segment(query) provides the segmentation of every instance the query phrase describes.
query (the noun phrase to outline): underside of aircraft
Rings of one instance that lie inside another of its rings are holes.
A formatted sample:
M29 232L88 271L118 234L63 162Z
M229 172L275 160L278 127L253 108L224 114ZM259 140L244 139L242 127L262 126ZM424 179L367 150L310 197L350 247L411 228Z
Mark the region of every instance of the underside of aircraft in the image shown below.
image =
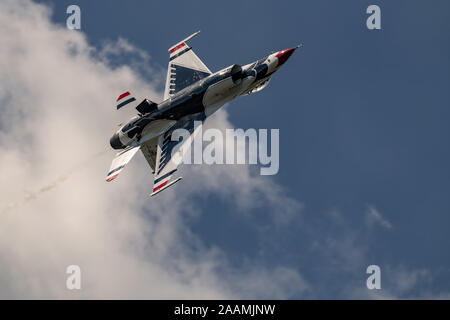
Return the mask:
M111 148L121 150L113 160L106 179L108 182L114 180L138 151L141 150L154 175L154 183L152 196L166 189L181 179L181 176L172 180L180 164L179 159L183 157L199 130L194 125L196 121L202 122L227 102L239 96L255 93L265 88L268 84L273 73L277 71L298 47L284 50L271 54L264 58L244 66L234 64L213 74L194 52L187 42L199 33L198 31L169 48L169 62L163 100L160 104L147 99L137 100L128 90L117 97L116 108L135 108L139 113L121 127L110 139ZM172 140L172 133L178 129L184 129L189 131L190 137L181 141L177 139ZM174 154L179 155L176 161Z

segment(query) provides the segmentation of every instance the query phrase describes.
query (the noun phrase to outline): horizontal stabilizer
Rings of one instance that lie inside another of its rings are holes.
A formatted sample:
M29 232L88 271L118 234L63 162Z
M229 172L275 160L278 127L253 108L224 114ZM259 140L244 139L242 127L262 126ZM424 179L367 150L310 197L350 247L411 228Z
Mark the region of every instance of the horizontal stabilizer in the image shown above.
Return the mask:
M106 181L109 182L115 179L125 166L133 157L139 149L139 147L133 147L135 148L126 149L125 151L118 153L114 159L113 160L111 166L107 175Z
M155 188L154 189L150 196L153 196L166 189L182 179L182 177L178 177L178 178L174 180L169 183L167 183L168 181L167 179L166 183L161 184L159 187Z

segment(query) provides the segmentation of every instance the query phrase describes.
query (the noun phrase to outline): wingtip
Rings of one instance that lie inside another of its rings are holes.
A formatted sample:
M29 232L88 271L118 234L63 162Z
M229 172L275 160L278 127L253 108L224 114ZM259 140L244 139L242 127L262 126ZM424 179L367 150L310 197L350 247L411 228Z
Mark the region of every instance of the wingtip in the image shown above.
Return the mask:
M106 182L110 182L114 180L116 177L117 179L118 174L117 174L115 175L114 175L110 177L108 177L106 178Z
M178 177L178 178L173 181L172 181L163 187L157 190L152 192L150 195L150 197L151 197L170 187L171 186L182 179L182 177Z
M200 30L199 30L195 32L183 40L170 47L168 50L169 53L173 53L173 49L179 45L183 43L185 43L200 33Z

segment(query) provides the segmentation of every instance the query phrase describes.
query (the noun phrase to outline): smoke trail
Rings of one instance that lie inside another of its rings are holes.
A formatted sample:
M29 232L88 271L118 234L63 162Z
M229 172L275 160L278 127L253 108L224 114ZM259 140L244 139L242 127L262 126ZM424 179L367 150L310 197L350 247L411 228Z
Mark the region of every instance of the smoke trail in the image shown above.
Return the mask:
M31 201L35 200L42 194L50 191L67 181L70 176L75 172L85 167L89 163L93 160L100 157L108 152L109 148L108 149L97 153L87 158L68 169L66 173L61 175L52 182L43 186L34 192L30 191L25 191L25 195L23 196L22 200L11 202L2 209L1 214L4 214L13 210Z

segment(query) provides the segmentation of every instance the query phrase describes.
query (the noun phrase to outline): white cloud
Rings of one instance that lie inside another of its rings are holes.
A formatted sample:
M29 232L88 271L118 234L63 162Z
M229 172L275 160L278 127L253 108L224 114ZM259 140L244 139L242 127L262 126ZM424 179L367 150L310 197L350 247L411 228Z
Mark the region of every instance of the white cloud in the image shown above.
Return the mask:
M20 204L2 212L0 218L0 298L178 298L263 297L288 297L305 289L308 285L296 271L282 266L275 269L257 267L238 270L229 267L226 255L218 248L204 245L185 225L181 213L189 208L196 211L190 196L214 192L229 198L242 208L267 207L283 221L294 218L302 206L284 195L283 190L268 178L252 177L248 167L186 167L191 183L185 181L152 199L147 198L152 182L150 171L142 156L135 158L114 183L106 184L104 178L114 152L108 150L109 157L96 155L105 150L115 125L122 121L124 115L114 110L114 98L125 90L133 90L136 96L155 98L161 96L151 82L146 81L129 66L113 68L104 60L106 55L132 52L145 61L147 56L124 40L109 45L103 52L89 46L82 33L55 26L50 21L48 8L25 0L16 1L8 0L0 3L0 145L1 207L16 203ZM66 266L77 263L82 268L82 291L72 292L65 289ZM213 120L220 127L230 126L225 111L221 111ZM26 189L35 193L36 198L24 201ZM62 176L68 180L57 180Z
M370 205L367 208L366 213L365 211L366 222L369 227L371 227L377 224L382 227L386 229L392 229L392 225L387 219L383 217L379 211L378 211L374 206Z

